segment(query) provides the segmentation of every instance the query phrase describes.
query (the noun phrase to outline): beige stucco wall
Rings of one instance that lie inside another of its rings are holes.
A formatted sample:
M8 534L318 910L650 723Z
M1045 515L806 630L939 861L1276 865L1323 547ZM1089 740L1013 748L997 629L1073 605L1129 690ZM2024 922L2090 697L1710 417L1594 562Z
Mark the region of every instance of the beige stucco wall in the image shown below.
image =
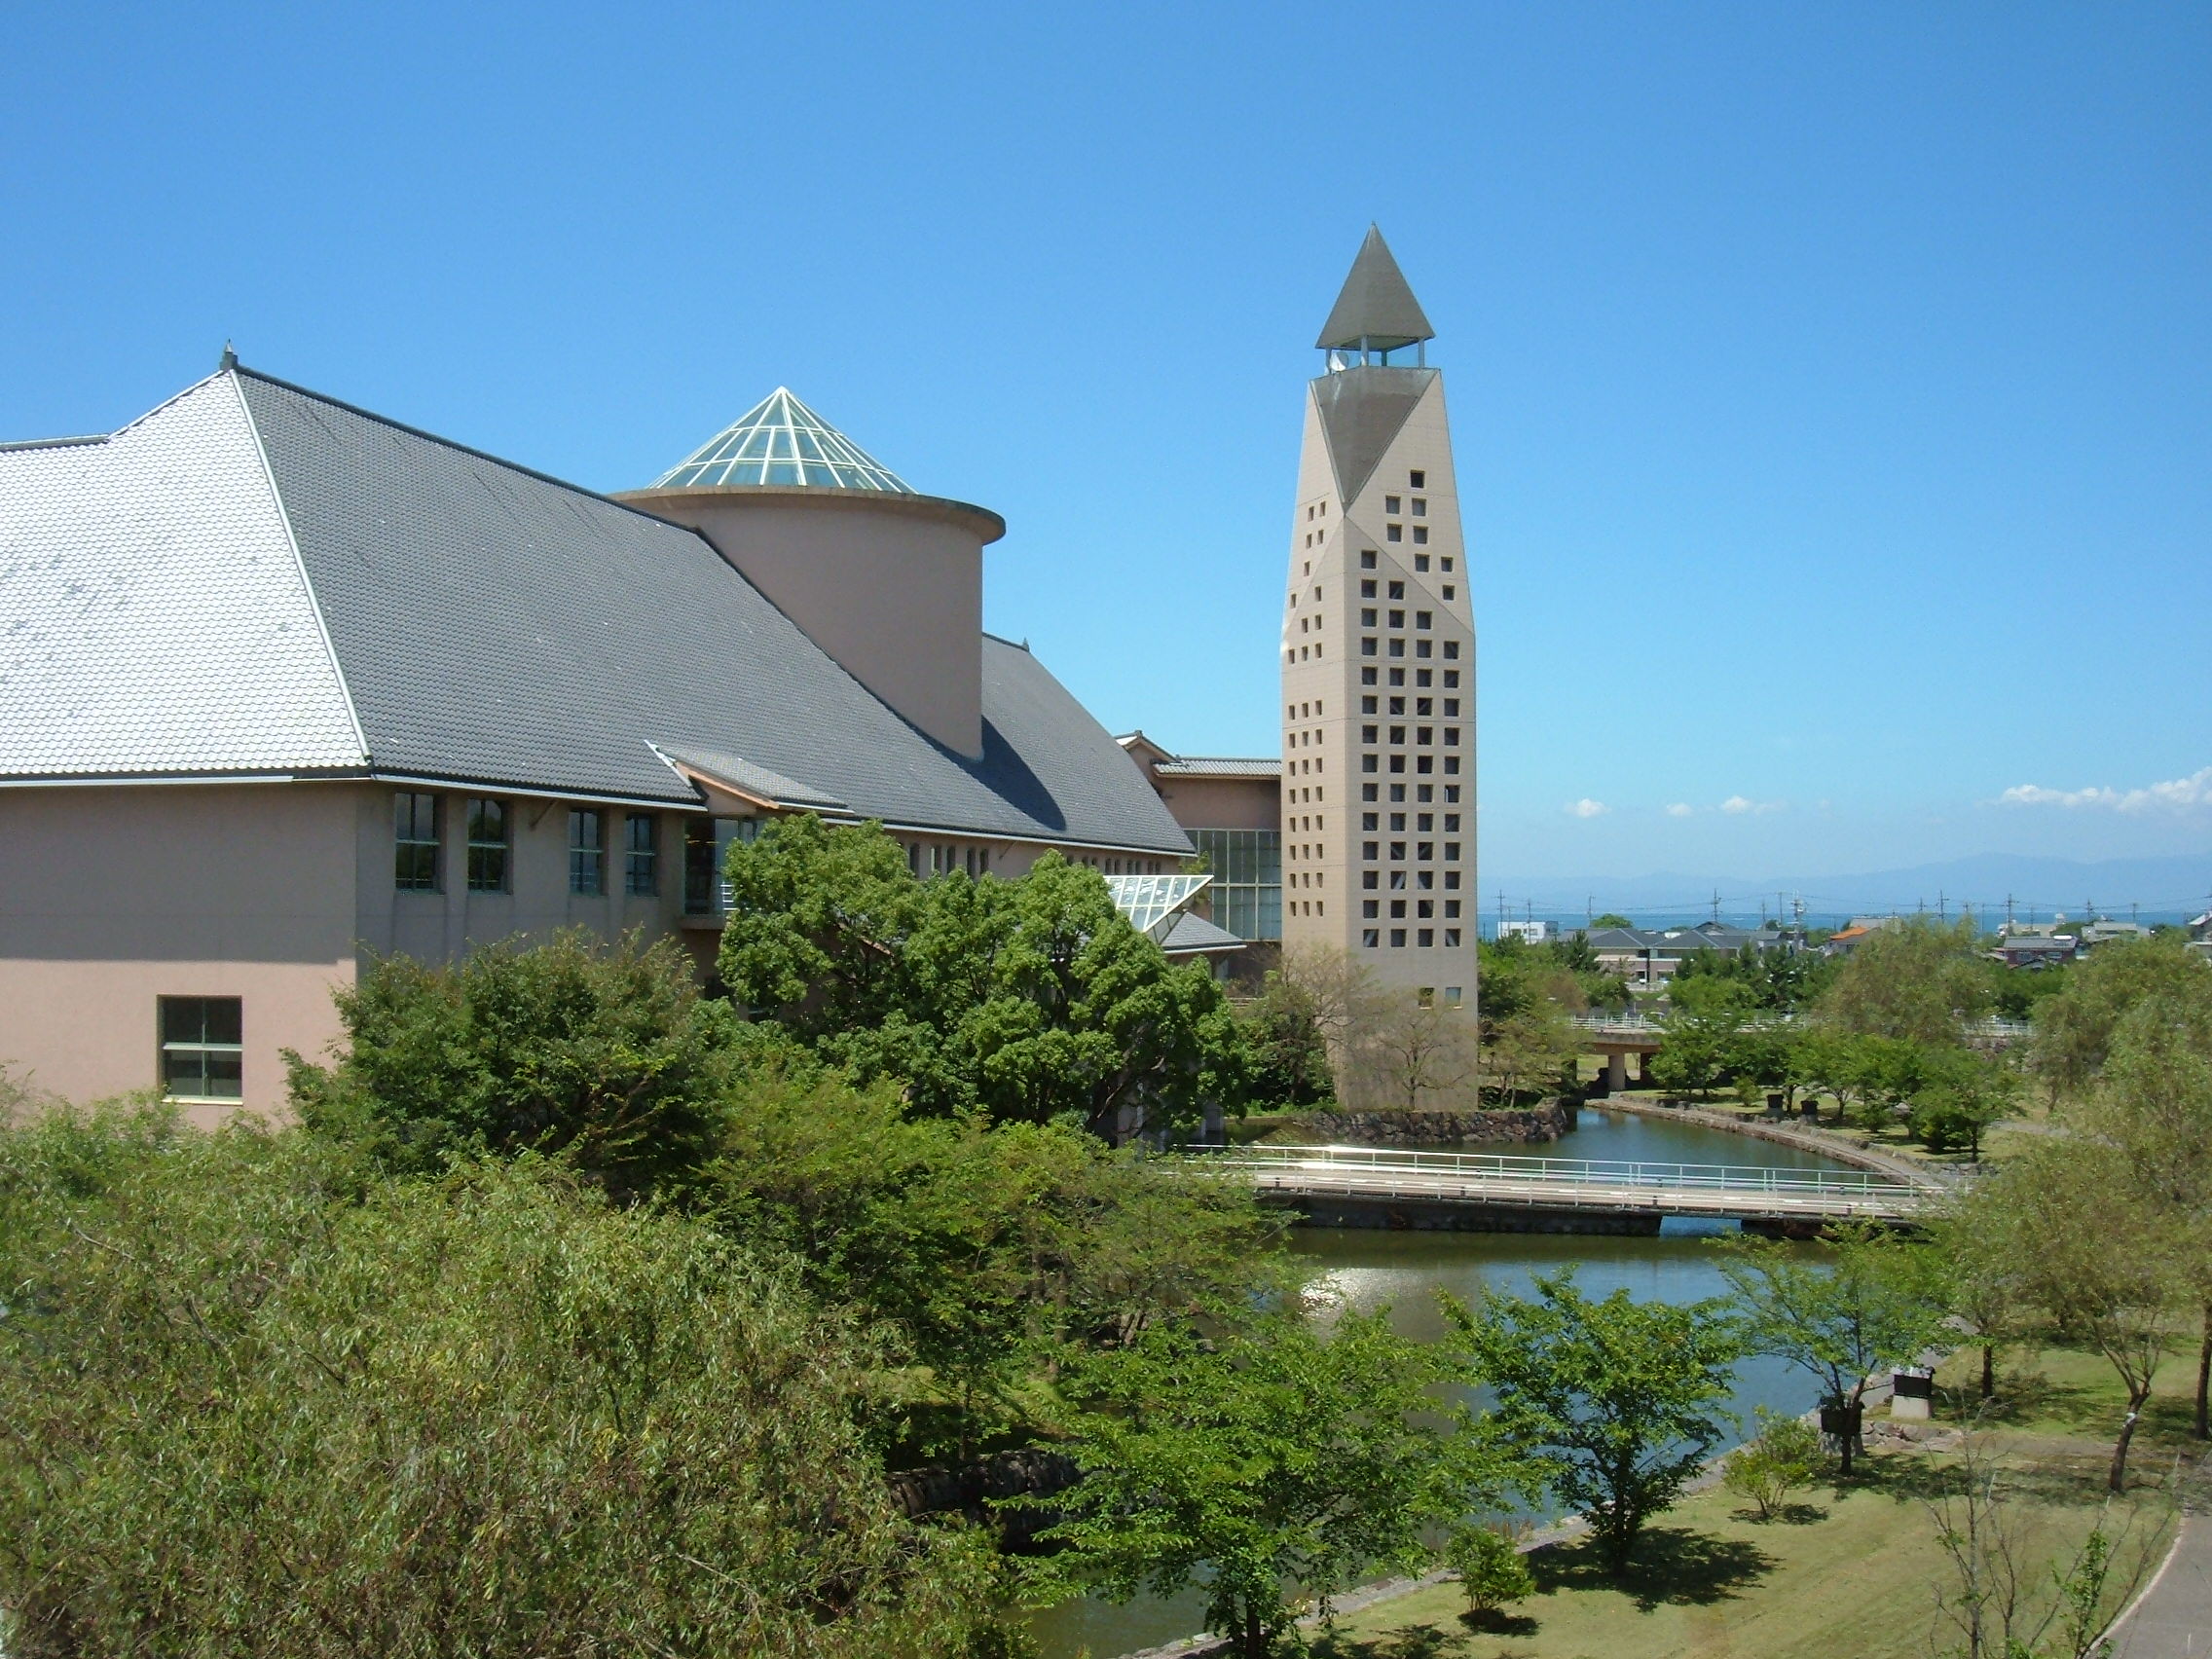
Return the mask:
M981 547L994 519L978 510L923 498L862 493L756 490L636 492L621 498L695 529L821 647L877 696L934 739L970 757L982 753L980 701Z
M1153 781L1169 812L1184 829L1278 830L1281 824L1280 784L1276 778L1200 778L1155 774Z
M275 1113L284 1101L280 1049L318 1052L338 1032L330 989L353 977L356 785L234 785L0 789L0 1062L37 1087L74 1100L88 1100L154 1087L158 1082L157 998L169 994L241 997L244 1107ZM203 1123L227 1115L228 1107L195 1108Z

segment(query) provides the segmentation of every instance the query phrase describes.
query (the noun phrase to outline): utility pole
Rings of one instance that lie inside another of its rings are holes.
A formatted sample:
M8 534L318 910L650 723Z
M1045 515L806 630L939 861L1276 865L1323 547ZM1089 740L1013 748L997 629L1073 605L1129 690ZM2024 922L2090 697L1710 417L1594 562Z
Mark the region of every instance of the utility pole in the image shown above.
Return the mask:
M1497 894L1497 923L1496 938L1502 940L1507 916L1506 897L1501 889Z
M1712 900L1712 911L1714 923L1717 924L1719 920L1720 896L1715 888Z
M1939 889L1938 900L1938 906L1939 920L1947 926L1947 897L1944 891Z
M2009 893L2006 903L2006 933L2009 938L2012 932L2014 901L2013 896Z

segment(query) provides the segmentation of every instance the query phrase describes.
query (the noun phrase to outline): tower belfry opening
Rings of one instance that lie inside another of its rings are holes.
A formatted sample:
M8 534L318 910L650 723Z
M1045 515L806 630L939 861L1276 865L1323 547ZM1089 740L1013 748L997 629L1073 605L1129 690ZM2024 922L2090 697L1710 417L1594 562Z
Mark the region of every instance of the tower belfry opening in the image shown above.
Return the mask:
M1315 346L1327 353L1327 369L1332 372L1358 366L1390 366L1391 352L1413 348L1416 366L1425 366L1425 344L1435 333L1378 228L1372 223Z

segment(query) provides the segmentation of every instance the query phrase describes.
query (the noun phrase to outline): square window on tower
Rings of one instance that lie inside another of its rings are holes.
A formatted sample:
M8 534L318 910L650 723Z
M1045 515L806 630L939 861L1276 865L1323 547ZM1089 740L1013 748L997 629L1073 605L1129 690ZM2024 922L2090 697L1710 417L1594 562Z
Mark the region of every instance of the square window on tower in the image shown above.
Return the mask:
M1386 514L1396 515L1401 511L1401 498L1397 496L1386 496L1384 501L1384 510Z
M1371 599L1377 597L1377 584L1375 578L1363 578L1360 583L1360 591L1361 597Z
M1377 712L1378 702L1377 697L1370 695L1362 695L1361 700L1361 713L1371 715Z
M1363 667L1361 671L1361 684L1366 685L1374 685L1378 683L1378 670L1373 667ZM1456 680L1452 682L1456 683Z
M1416 498L1411 501L1411 513L1415 518L1425 516L1426 504L1425 499Z
M1402 601L1405 597L1405 582L1401 579L1392 579L1388 585L1388 598L1394 601Z
M1403 540L1403 527L1396 523L1390 523L1385 525L1385 540L1395 543Z
M1393 686L1402 687L1405 683L1405 670L1401 667L1393 667L1388 672L1388 683Z
M1429 556L1425 554L1417 554L1414 561L1416 571L1424 572L1429 570Z
M1417 525L1414 529L1414 541L1416 545L1425 545L1428 538L1428 531L1426 526Z
M1366 570L1373 570L1377 568L1378 553L1372 549L1364 549L1360 555L1360 568Z
M1409 472L1409 483L1411 488L1418 490L1425 488L1425 471L1421 469L1414 469Z

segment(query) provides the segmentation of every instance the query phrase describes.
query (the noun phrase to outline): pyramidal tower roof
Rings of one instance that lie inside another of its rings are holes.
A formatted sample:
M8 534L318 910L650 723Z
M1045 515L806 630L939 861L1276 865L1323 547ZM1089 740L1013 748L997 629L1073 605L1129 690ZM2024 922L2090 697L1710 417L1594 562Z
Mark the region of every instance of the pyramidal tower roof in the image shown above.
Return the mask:
M653 489L756 485L804 486L865 490L913 495L911 487L857 446L783 386L654 482Z
M1371 350L1386 351L1434 338L1434 332L1377 226L1372 223L1315 347L1322 350Z

